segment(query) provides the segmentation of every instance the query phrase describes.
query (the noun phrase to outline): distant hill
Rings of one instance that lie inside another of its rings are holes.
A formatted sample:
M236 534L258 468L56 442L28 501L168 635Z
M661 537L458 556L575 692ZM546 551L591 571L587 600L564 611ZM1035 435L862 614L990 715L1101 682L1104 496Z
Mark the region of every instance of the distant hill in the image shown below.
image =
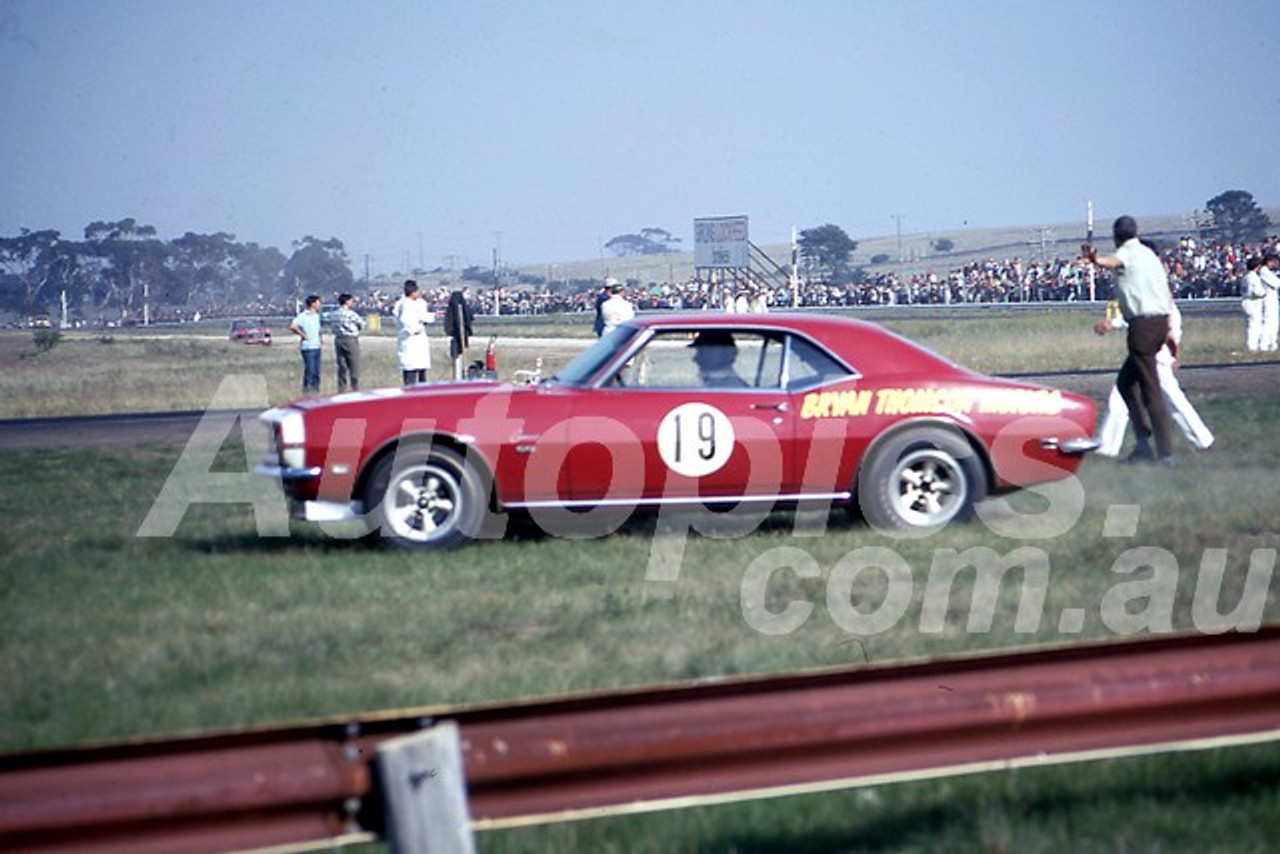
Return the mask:
M900 244L897 234L868 237L849 234L859 244L852 258L854 264L873 272L896 270L907 273L951 270L988 257L1034 259L1044 255L1050 258L1074 256L1086 236L1083 218L1078 222L1044 226L1013 226L1002 228L902 234ZM691 251L649 256L619 257L554 263L555 278L599 279L607 275L643 283L687 280L694 275L693 255ZM1135 215L1143 233L1156 239L1177 239L1194 231L1184 215ZM774 261L783 266L790 262L790 244L758 244ZM1110 219L1095 221L1095 242L1110 247ZM549 264L519 265L519 272L546 277ZM953 249L945 254L934 251L933 242L944 238L953 242ZM1276 227L1280 227L1280 208L1264 209ZM872 264L871 259L883 255L889 259L886 263ZM898 261L900 250L904 261Z

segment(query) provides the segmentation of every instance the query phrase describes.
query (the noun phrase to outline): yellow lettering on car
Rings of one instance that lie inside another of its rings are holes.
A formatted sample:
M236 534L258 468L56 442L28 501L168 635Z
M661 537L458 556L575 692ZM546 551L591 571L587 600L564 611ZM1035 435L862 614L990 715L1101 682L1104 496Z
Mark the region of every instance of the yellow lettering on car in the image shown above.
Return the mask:
M1055 389L1008 389L1004 390L991 390L984 393L978 411L983 414L1006 415L1057 415L1063 410L1062 391Z
M875 414L886 415L911 415L945 413L954 414L970 414L974 405L973 393L966 389L936 388L886 388L878 391L876 403Z
M1063 410L1062 392L1055 389L997 389L918 387L890 387L876 390L828 391L807 393L803 398L800 419L859 417L872 413L882 416L905 416L931 414L969 415L975 413L987 415L1057 415Z
M852 390L839 392L813 392L805 395L802 402L800 417L804 419L859 416L867 414L873 397L872 391L866 390Z

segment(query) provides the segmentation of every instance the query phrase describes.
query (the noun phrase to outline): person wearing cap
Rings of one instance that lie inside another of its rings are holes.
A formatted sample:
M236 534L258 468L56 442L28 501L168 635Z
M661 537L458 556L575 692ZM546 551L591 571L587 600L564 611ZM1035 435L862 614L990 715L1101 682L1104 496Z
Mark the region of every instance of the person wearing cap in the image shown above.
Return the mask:
M622 283L613 278L608 278L605 283L610 295L601 305L600 312L602 323L602 335L608 333L618 326L634 318L635 314L635 308L626 297Z
M1246 259L1246 273L1241 279L1240 291L1242 306L1245 316L1246 340L1246 349L1250 352L1260 352L1263 346L1263 302L1266 295L1266 289L1259 272L1263 265L1262 256L1253 255Z
M1158 255L1139 240L1137 223L1133 217L1125 215L1116 219L1113 225L1114 255L1100 256L1095 248L1087 243L1082 246L1082 260L1114 273L1113 287L1120 311L1127 325L1127 356L1117 375L1116 384L1127 407L1137 442L1129 457L1130 462L1154 460L1166 465L1172 461L1172 420L1159 384L1156 355L1167 342L1172 301L1166 270ZM1099 320L1094 328L1098 335L1104 335L1111 329L1107 321ZM1150 441L1154 435L1156 448L1153 454Z
M1261 324L1261 351L1276 351L1280 346L1280 277L1276 272L1280 265L1280 255L1273 250L1265 254L1263 264L1257 273L1265 289L1262 301Z
M734 370L737 354L736 344L730 331L709 330L699 333L690 345L694 350L693 359L699 373L699 377L703 386L709 388L743 388L748 385Z

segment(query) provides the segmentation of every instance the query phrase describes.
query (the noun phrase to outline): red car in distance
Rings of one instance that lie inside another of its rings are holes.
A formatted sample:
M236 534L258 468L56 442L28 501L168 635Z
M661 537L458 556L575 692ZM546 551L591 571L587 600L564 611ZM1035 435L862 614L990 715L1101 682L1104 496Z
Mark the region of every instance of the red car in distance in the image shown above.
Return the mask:
M973 373L873 323L815 314L662 314L635 318L592 344L555 375L533 386L483 381L441 383L307 399L263 413L273 445L258 473L277 478L292 502L294 517L316 521L363 520L368 530L406 547L442 548L502 534L507 511L526 511L551 534L594 519L608 532L639 508L781 508L825 502L854 508L878 529L908 533L933 531L970 514L975 503L989 495L1070 476L1094 446L1095 403L1084 395Z
M272 342L272 331L263 321L255 319L237 319L232 321L228 336L229 340L244 344L270 346Z

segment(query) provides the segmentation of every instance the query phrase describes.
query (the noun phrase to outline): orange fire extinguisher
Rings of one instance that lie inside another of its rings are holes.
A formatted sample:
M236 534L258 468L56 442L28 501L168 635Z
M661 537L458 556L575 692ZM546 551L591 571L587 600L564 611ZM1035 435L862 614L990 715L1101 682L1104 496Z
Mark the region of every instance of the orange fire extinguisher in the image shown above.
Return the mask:
M491 336L488 342L485 353L485 370L496 374L497 367L496 354L496 336Z

